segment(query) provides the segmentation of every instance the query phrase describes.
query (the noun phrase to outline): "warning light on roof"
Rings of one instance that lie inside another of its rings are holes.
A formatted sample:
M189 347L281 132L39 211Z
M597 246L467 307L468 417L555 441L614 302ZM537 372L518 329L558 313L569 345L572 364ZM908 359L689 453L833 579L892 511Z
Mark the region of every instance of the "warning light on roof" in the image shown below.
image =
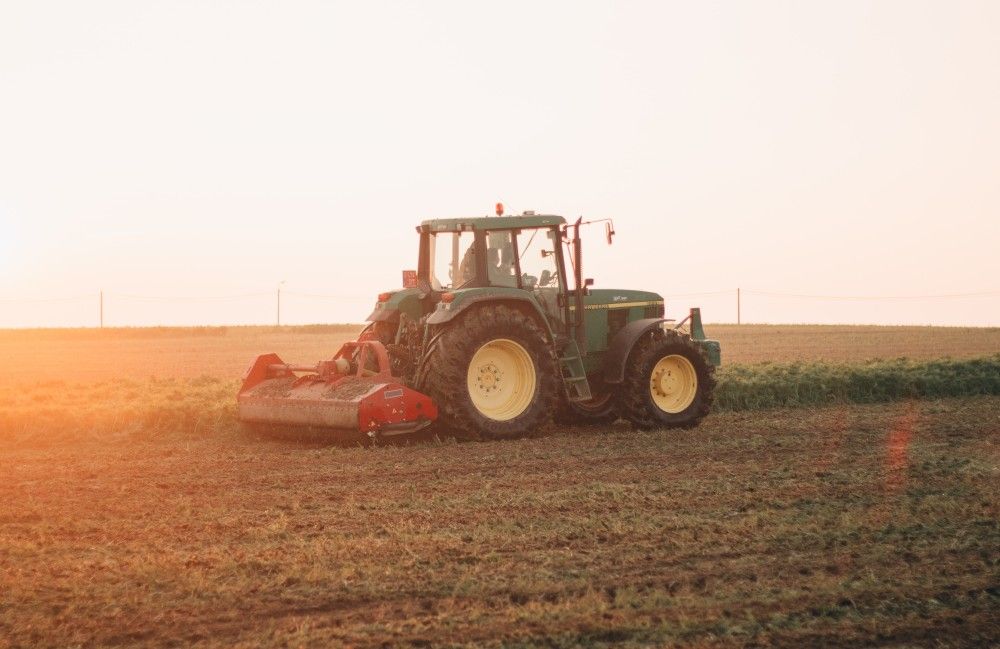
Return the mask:
M502 216L504 212L504 208L503 204L498 202L495 207L496 215L498 216Z

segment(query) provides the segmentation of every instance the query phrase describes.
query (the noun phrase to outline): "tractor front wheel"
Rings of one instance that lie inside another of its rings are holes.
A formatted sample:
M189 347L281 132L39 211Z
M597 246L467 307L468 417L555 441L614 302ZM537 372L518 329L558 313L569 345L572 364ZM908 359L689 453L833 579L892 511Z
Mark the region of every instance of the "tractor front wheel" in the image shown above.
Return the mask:
M623 382L619 392L619 406L621 414L639 429L694 427L709 413L715 386L714 369L701 347L688 336L669 330L656 331L637 342L630 355Z
M426 371L421 389L432 397L438 406L440 426L448 431L471 434L488 440L518 436L540 429L551 421L556 402L556 374L554 360L544 333L532 318L506 305L482 307L462 316L459 321L450 323L437 340L425 361Z

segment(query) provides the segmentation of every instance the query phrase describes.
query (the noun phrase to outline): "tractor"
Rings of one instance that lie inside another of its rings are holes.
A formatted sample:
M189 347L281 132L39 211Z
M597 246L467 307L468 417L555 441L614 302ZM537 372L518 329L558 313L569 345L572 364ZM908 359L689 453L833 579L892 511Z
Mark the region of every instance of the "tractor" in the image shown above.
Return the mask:
M238 417L247 424L303 428L314 431L349 430L375 437L411 433L431 425L453 434L489 439L516 437L544 427L551 422L600 424L623 418L641 430L695 426L710 411L721 352L719 342L706 339L699 309L694 308L680 324L664 318L664 297L649 291L592 288L593 280L583 278L581 227L603 221L608 245L615 230L610 219L569 223L563 217L529 212L506 217L498 204L497 216L425 220L418 226L419 252L416 271L403 271L403 288L381 293L359 339L345 344L331 359L312 365L289 365L272 353L258 357L247 372L237 398Z

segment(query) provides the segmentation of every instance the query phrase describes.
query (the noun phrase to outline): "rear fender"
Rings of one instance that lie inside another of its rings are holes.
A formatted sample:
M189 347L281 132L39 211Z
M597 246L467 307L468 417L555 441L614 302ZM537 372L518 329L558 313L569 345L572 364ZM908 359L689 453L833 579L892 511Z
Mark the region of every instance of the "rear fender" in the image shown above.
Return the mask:
M424 314L426 301L421 298L422 292L418 289L401 289L389 293L388 299L383 302L377 302L374 309L366 320L370 322L398 322L401 313L405 313L414 320L419 320Z
M524 295L523 291L511 288L509 292L499 289L479 289L473 294L467 294L460 297L461 293L456 293L456 299L450 303L439 303L437 308L426 321L427 326L436 325L434 333L426 344L415 374L414 386L422 386L426 371L426 362L447 327L442 326L454 321L460 315L469 311L473 308L490 304L502 304L522 311L535 319L543 329L551 344L555 339L555 333L537 303Z
M502 304L523 311L536 319L545 332L551 343L555 338L555 333L548 318L544 314L536 301L527 296L520 289L473 289L475 293L463 295L456 291L456 298L450 303L441 302L425 323L429 325L439 325L449 323L461 314L466 312L475 307L491 304Z

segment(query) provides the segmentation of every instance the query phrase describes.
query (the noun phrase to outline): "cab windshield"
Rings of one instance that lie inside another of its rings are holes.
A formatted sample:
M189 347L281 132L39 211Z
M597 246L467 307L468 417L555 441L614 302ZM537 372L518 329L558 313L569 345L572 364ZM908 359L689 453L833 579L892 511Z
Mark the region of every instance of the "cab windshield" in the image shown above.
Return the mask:
M557 228L533 228L521 230L498 230L485 232L484 242L486 285L560 292L564 280L559 274L556 253L562 239ZM434 290L450 290L465 287L477 279L477 269L475 237L471 231L459 232L439 232L430 234L430 283Z

